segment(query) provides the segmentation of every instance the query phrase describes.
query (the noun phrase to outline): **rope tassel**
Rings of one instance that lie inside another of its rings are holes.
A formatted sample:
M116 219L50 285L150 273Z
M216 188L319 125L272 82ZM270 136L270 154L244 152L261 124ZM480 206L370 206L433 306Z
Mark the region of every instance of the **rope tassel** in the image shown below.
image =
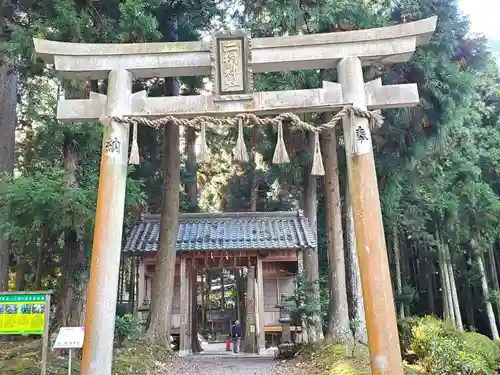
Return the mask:
M202 121L201 124L200 143L199 162L202 163L208 162L209 158L209 151L207 143L206 132L206 125L205 121Z
M311 175L321 176L325 175L324 165L323 163L320 144L319 136L319 132L315 131L314 134L315 139L314 140L314 151L312 167Z
M283 126L281 120L278 125L278 131L277 142L275 150L273 157L273 162L274 164L278 164L289 163L290 161L289 156L287 152L285 142L284 144L283 131Z
M133 130L132 145L129 160L129 164L138 165L140 164L139 150L138 145L138 139L137 132L138 134L137 124L135 121L133 124Z
M242 119L238 118L238 137L236 145L234 151L234 159L237 161L244 162L248 162L249 160L249 156L246 147L244 139L243 123Z

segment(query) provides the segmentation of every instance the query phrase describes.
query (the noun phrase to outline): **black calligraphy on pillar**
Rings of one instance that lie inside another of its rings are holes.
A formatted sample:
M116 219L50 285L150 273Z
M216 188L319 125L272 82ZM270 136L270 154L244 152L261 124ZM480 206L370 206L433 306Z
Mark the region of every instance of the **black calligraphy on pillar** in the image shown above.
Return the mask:
M121 144L118 138L114 136L110 136L112 137L109 137L105 144L105 149L106 153L119 153Z
M361 126L358 126L355 131L356 137L359 142L369 141L366 130Z

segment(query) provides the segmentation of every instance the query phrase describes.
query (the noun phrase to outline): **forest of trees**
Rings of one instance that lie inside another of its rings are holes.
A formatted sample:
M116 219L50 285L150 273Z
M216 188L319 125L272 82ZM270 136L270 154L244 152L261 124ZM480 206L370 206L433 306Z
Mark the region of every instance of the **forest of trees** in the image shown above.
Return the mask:
M470 34L468 21L460 12L457 0L432 1L428 0L373 1L359 0L243 0L237 5L225 0L104 0L0 0L0 172L4 173L0 181L0 290L55 289L55 328L82 321L95 214L102 127L95 123L64 124L54 119L57 97L87 98L90 91L106 93L106 80L82 82L62 81L35 56L31 37L74 42L137 42L197 40L224 25L250 29L254 37L348 31L408 22L438 15L438 27L430 45L420 48L409 63L370 67L365 72L365 81L381 77L385 83L417 83L422 103L416 108L384 111L385 123L373 136L379 187L398 318L433 314L450 319L457 329L474 329L499 340L500 314L500 238L500 73L483 37ZM165 132L139 127L140 166L131 166L127 183L125 233L141 212L164 212L223 211L261 211L303 209L311 221L317 223L320 286L323 320L317 324L319 334L349 341L350 321L359 320L355 327L357 338L366 340L351 211L347 194L345 157L340 129L321 139L326 173L325 177L309 176L312 153L304 134L285 134L291 164L274 165L272 161L277 131L270 127L246 129L251 162L239 163L232 159L237 129L207 128L210 161L196 165L192 152L179 152L179 145L193 151L196 138L192 131L169 126ZM336 81L335 70L255 75L258 91L317 88L323 79ZM135 80L134 91L147 90L149 96L197 94L203 86L203 77L171 79ZM155 320L155 298L153 294L150 334L160 339L167 337ZM303 120L312 123L322 122L322 114L307 114ZM176 229L171 214L161 228ZM161 245L167 253L174 246L165 241ZM179 207L174 203L180 189ZM163 163L168 153L170 162Z

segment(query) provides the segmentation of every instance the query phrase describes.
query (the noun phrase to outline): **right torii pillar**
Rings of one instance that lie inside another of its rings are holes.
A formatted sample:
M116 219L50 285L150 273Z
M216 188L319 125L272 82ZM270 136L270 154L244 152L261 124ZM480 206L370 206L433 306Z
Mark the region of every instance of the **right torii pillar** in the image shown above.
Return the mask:
M403 366L400 349L395 308L382 217L371 136L367 118L353 117L344 119L343 125L347 163L349 188L352 201L355 233L367 325L372 375L403 375ZM344 99L360 109L367 110L366 96L361 61L356 57L346 57L339 62L337 68Z

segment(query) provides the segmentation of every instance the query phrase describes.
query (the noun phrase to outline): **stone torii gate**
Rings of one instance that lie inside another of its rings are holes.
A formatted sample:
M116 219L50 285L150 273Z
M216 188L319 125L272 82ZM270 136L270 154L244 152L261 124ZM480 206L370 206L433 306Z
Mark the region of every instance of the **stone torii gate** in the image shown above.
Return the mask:
M243 113L266 115L288 112L334 112L349 104L361 110L409 107L420 103L416 84L383 86L380 79L365 84L361 67L377 63L401 63L409 60L417 47L428 43L434 32L437 19L433 18L384 28L335 33L251 39L245 32L229 32L215 33L211 41L133 44L76 44L34 39L36 51L48 63L53 64L61 77L71 79L109 79L107 95L93 93L85 100L58 100L57 119L71 121L97 120L103 117L142 117L153 119L168 116L191 118L198 116L228 117ZM373 375L403 375L395 312L370 132L367 119L353 116L344 119L344 135L348 165L348 175L353 207L356 238L360 267ZM86 334L81 371L83 375L111 375L113 340L122 232L129 137L129 124L112 120L104 130L97 208L87 305ZM307 69L332 69L338 69L339 83L323 82L323 87L318 89L271 92L253 92L253 73L293 71ZM212 75L214 87L212 95L148 98L145 92L132 93L133 78L199 76Z

